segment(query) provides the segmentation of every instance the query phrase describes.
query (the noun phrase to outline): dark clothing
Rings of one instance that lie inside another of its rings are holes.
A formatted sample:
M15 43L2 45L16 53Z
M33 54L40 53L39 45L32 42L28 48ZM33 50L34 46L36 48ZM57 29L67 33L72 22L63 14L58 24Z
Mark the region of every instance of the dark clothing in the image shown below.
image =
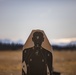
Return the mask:
M25 49L23 52L23 63L25 60L26 66L27 64L27 75L43 75L47 75L47 66L48 66L50 73L50 75L51 75L52 67L52 53L47 50L43 48L38 49L37 47L36 50L33 46L32 48ZM26 74L22 73L22 75L26 75ZM24 71L23 70L23 72L24 72Z

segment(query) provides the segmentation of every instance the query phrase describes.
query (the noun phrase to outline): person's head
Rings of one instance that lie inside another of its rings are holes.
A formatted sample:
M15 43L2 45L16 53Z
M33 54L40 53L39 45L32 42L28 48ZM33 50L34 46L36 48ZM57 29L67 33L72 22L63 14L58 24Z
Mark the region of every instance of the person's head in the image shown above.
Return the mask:
M38 31L33 33L32 41L34 42L35 46L38 46L36 45L40 46L41 46L41 45L44 40L43 33Z

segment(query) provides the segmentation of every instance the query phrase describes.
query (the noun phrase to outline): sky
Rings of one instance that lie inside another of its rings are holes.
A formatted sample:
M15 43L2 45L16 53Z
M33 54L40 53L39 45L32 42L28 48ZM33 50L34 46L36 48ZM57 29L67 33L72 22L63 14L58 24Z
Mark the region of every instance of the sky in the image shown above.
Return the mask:
M32 30L39 29L44 31L50 41L59 42L68 42L73 40L73 41L75 40L76 42L76 1L74 0L0 0L0 39L5 39L5 38L13 40L18 40L20 39L24 41L24 43L30 34Z

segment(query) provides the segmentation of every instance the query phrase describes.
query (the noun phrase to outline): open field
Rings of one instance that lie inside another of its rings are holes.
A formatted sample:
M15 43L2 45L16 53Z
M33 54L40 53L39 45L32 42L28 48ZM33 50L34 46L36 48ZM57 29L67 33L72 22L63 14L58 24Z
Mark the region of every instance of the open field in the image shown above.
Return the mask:
M60 51L54 51L54 62L53 66L54 64L54 69L57 71L61 72L61 75L76 75L76 51L64 51L58 52Z
M59 51L61 52L58 51L54 51L53 54L53 60L54 58L53 63L53 67L55 71L60 72L61 72L61 75L76 75L76 51ZM20 51L0 51L0 75L21 75L21 68L22 62L21 64L22 56L22 52Z

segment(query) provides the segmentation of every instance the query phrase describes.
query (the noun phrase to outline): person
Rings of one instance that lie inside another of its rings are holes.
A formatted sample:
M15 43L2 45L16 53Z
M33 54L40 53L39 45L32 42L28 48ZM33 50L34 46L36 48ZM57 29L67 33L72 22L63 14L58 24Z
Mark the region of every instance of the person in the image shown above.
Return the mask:
M38 32L34 32L33 35L32 40L34 43L34 47L28 48L23 50L23 57L22 62L25 62L27 67L27 72L26 74L22 68L22 75L52 75L52 53L45 49L41 46L42 44L43 41L44 43L44 36L42 32L36 31Z

